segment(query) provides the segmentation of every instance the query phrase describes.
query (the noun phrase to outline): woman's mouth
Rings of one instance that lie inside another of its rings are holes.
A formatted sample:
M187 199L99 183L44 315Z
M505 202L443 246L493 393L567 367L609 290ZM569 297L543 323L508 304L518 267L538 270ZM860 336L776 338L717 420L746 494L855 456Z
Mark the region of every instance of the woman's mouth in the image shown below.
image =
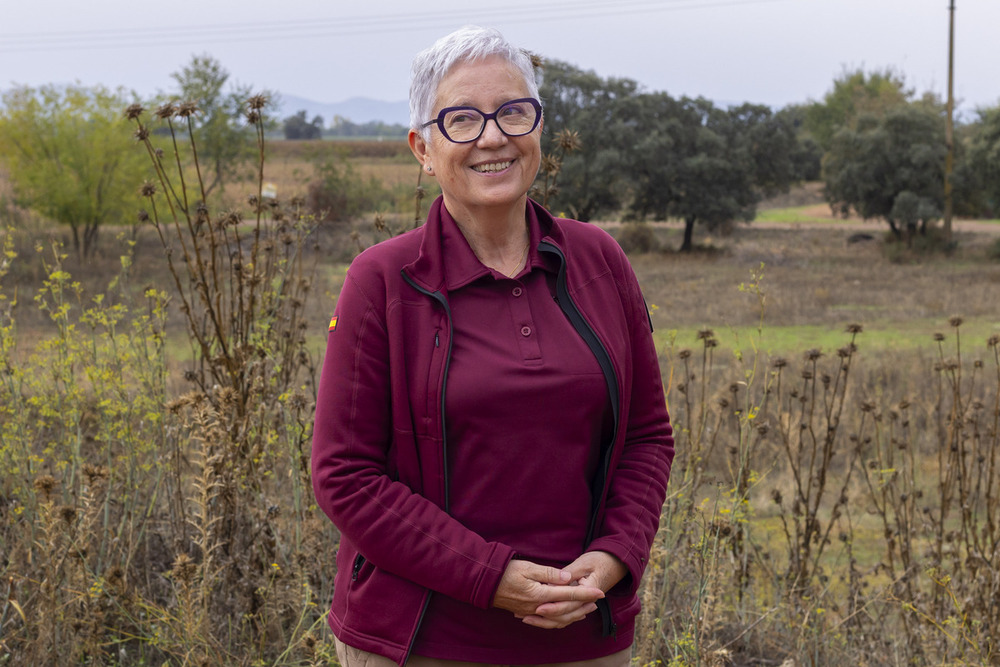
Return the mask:
M476 165L471 168L478 173L494 173L502 171L510 167L513 162L512 160L505 160L507 161L492 162Z

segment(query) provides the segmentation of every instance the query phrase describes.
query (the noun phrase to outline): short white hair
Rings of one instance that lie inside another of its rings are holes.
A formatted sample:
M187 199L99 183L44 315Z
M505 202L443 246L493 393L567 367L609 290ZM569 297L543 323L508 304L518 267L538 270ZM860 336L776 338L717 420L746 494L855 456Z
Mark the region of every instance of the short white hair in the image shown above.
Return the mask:
M430 120L438 88L441 81L456 64L479 61L492 56L500 56L522 73L530 96L537 99L539 95L535 72L531 57L527 52L510 44L497 29L467 25L437 40L433 45L417 54L412 65L412 75L409 100L411 129L419 133L425 140L429 140L430 127L421 129L421 125Z

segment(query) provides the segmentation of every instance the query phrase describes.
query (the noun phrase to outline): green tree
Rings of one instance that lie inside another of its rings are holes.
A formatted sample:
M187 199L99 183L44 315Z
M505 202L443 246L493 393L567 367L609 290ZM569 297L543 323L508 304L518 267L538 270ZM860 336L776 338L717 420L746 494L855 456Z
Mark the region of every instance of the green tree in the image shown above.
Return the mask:
M828 151L832 144L834 135L842 128L852 128L862 115L882 115L892 109L909 103L913 99L914 91L906 87L904 77L891 69L866 73L862 68L851 71L846 71L834 81L833 87L824 97L823 101L810 104L805 108L805 127L824 151Z
M806 128L806 105L789 105L777 112L776 117L795 132L796 144L792 157L794 165L795 181L815 181L821 179L821 166L823 154L823 150Z
M559 154L558 142L561 131L575 132L579 142L579 148L565 156L560 166L558 190L548 195L549 206L557 211L566 211L577 219L586 221L602 214L618 212L628 201L630 187L627 181L628 153L636 140L637 125L623 111L623 104L638 94L638 83L628 79L604 79L591 71L585 71L563 62L546 60L544 64L540 94L545 105L545 132L543 136L543 152L550 155Z
M283 123L283 128L285 139L294 140L298 139L307 140L317 139L321 138L323 129L323 121L321 117L317 115L310 121L307 120L307 112L304 110L300 110L296 114L285 119Z
M71 228L74 248L81 257L88 257L96 246L101 225L120 223L132 216L145 169L144 157L136 150L121 114L131 96L121 89L73 85L64 87L44 86L40 88L18 87L3 93L0 109L0 154L7 163L16 198L23 204Z
M629 213L640 218L651 215L658 219L673 217L684 219L685 225L681 251L692 250L694 226L699 222L712 227L736 220L749 221L755 217L757 204L764 197L786 189L796 178L796 153L798 145L794 128L785 117L775 115L767 107L749 104L724 110L701 98L676 101L664 94L640 96L635 102L643 110L636 117L643 130L629 162L631 177L635 190Z
M993 216L1000 216L1000 106L978 110L979 119L969 140L968 160L958 170L960 175L979 196L981 200L978 212Z
M199 159L211 177L205 185L206 194L210 193L217 187L224 191L226 181L230 179L254 157L254 138L253 129L243 121L244 104L252 95L251 86L229 83L230 74L219 62L208 54L193 57L189 65L171 75L177 84L175 94L184 102L194 102L199 110L192 118Z
M908 105L891 109L885 116L865 115L858 120L856 128L842 128L835 136L824 166L826 197L835 211L846 216L852 209L865 219L880 218L886 220L897 239L910 238L917 232L925 234L930 222L940 217L943 206L943 183L946 148L944 138L944 119L937 111L924 105Z
M409 130L408 126L397 124L388 124L382 121L374 120L359 124L335 114L327 132L330 136L347 137L406 137Z

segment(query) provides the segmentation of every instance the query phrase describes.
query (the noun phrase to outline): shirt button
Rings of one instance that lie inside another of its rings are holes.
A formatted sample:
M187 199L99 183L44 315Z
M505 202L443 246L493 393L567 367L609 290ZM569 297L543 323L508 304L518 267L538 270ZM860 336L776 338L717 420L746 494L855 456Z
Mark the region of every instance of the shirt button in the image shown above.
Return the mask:
M523 326L520 331L522 335L526 337L531 335L531 328L528 326Z
M512 291L512 295L515 297L519 297L522 295L523 291L521 287L514 287Z

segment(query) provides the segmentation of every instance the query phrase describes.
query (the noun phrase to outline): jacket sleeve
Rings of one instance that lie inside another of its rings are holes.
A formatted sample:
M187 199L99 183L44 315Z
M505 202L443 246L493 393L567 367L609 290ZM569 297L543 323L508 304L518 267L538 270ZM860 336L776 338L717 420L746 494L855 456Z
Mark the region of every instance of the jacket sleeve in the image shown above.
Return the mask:
M631 373L625 373L630 380L623 390L628 393L627 410L622 416L625 433L621 454L614 460L602 516L595 538L587 549L606 551L622 559L630 574L618 585L635 593L647 564L659 523L674 454L674 443L661 379L658 356L653 338L647 309L634 273L623 254L621 258L621 291L624 300L623 311L629 320Z
M331 328L318 392L312 456L312 481L318 505L367 560L379 568L430 589L482 608L488 607L513 552L508 546L486 540L463 526L435 504L395 478L391 454L394 435L392 400L392 374L403 371L391 367L385 292L357 260L347 276L336 307L336 326Z

